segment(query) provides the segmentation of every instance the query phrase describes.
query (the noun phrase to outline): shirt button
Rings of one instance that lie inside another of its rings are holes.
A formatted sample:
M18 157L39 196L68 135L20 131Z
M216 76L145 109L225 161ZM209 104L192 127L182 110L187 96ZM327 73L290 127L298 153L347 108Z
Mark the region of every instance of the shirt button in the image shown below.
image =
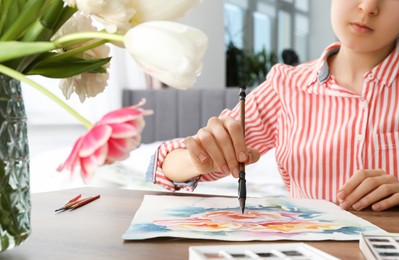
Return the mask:
M372 73L368 74L367 78L368 76L368 79L373 80L375 76L373 75L375 74Z
M367 101L361 101L360 103L360 107L364 109L367 105Z
M359 142L363 140L363 136L359 134L358 136L357 134L356 140Z

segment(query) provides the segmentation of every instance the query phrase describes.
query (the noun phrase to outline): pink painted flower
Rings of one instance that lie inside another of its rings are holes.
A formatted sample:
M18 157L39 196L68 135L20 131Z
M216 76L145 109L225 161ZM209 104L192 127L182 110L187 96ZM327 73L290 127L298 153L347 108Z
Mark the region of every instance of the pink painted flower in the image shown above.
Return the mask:
M76 167L80 165L80 174L86 183L92 176L97 167L126 159L131 151L139 145L141 140L141 133L144 127L145 123L143 116L152 114L152 110L145 110L139 107L144 104L146 100L142 100L139 104L133 106L127 107L113 111L107 114L90 129L86 134L82 136L76 141L72 150L65 162L58 167L58 171L66 170L73 173Z

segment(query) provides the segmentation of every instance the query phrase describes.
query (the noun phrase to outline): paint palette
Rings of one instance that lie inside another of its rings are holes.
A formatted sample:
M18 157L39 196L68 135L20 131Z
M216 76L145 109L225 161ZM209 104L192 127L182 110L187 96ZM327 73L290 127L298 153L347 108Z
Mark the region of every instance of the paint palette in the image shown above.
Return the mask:
M370 233L362 233L361 237L359 241L359 246L362 252L367 259L391 260L395 259L399 259L399 233L386 233L382 234Z
M328 260L339 259L304 243L266 243L264 244L256 244L234 245L197 246L191 246L189 249L189 260L218 260L229 259L244 260L259 259L274 260L281 259L304 260L320 260L324 259Z

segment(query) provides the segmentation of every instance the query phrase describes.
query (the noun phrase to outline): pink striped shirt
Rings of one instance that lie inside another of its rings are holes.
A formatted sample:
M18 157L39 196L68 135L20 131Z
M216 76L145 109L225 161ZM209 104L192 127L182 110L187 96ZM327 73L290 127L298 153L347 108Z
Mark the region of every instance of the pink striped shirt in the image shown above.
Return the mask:
M323 199L335 202L338 189L359 169L381 169L399 178L399 43L391 54L381 63L364 75L362 95L356 94L338 84L329 72L327 57L339 50L339 42L328 47L323 53L320 59L294 67L280 64L273 67L267 77L266 81L252 91L248 96L246 102L246 144L263 154L275 147L277 166L286 186L293 198L306 198ZM224 176L221 172L207 173L186 183L175 183L166 178L161 169L163 160L170 151L184 147L182 140L173 140L162 144L155 155L153 164L147 174L153 182L161 185L170 190L186 189L193 190L199 181L212 181ZM231 116L239 120L239 106L231 110L224 110L220 116ZM265 169L265 178L267 178L267 169Z

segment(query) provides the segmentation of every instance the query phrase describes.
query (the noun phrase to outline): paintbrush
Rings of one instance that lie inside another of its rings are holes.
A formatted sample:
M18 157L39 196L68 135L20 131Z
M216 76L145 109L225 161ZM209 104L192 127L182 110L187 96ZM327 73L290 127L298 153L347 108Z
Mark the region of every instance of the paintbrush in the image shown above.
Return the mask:
M245 167L245 163L239 163L239 169L238 190L238 199L242 213L243 215L245 210L246 194L246 190ZM246 91L246 87L241 86L243 87L240 87L239 99L240 105L240 124L241 124L244 137L245 137L245 107Z

